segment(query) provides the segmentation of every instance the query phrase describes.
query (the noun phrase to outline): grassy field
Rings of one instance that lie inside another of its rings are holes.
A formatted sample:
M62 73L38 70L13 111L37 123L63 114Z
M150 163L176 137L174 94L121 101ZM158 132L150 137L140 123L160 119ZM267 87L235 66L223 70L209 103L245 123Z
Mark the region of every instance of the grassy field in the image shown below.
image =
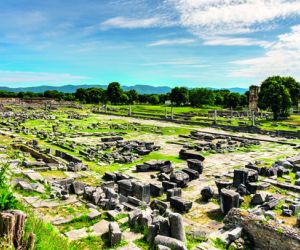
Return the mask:
M217 106L203 106L202 108L184 107L174 107L173 109L174 117L177 121L183 119L197 122L203 122L209 125L215 120L212 116L208 116L208 113L215 110L221 111L225 111L225 109L221 107ZM280 121L274 121L269 119L261 118L257 118L257 122L256 126L262 129L267 130L277 130L298 131L300 124L300 115L291 115L288 119ZM171 107L168 107L160 105L131 105L131 109L133 116L146 117L161 118L165 117L166 111L167 109L167 116L170 117L171 115ZM218 124L237 126L246 125L252 125L251 119L247 117L233 118L226 118L218 116L217 119ZM107 108L113 108L113 113L117 114L128 115L129 109L129 105L112 105Z

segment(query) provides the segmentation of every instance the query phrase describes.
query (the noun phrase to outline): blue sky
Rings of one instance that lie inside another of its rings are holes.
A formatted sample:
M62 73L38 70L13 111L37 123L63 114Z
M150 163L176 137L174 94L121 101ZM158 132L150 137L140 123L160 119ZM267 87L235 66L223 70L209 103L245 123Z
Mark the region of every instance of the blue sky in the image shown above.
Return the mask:
M62 0L0 0L0 86L12 87L25 86L78 84L106 84L113 81L118 81L123 85L146 84L157 86L218 87L247 87L252 84L258 84L269 75L291 75L300 81L300 0Z

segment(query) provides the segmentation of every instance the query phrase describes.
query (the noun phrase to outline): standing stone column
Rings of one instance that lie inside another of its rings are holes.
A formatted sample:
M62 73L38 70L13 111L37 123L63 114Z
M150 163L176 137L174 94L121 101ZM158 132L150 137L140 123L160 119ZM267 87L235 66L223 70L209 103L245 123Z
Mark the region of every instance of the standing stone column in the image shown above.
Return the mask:
M214 110L214 120L213 124L216 125L217 123L217 110Z
M175 119L174 118L174 109L172 104L171 109L171 120Z
M252 115L252 125L254 128L255 124L255 112L253 110Z
M128 114L131 118L132 114L132 108L130 104L129 108L129 112Z
M165 107L165 117L167 120L167 107Z
M170 213L169 216L169 221L171 232L171 237L179 240L183 242L186 242L186 237L184 227L183 220L182 216L178 213Z

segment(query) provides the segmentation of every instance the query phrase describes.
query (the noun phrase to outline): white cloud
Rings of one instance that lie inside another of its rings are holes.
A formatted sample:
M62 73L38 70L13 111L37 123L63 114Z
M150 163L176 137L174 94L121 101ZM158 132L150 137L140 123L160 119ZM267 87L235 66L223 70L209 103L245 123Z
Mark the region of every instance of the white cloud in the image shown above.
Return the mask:
M159 46L172 45L176 45L191 44L196 42L196 39L187 39L181 38L183 39L168 39L160 40L153 42L147 45L152 47L155 46Z
M180 66L193 67L197 68L208 67L209 65L204 64L199 62L199 61L192 59L173 59L175 60L164 61L154 62L143 64L145 66L159 66L163 65L176 66Z
M265 24L277 18L286 18L294 15L299 17L300 13L300 0L167 0L175 6L180 15L180 21L181 25L191 29L196 33L205 33L209 31L214 34L226 34L247 33L258 29L260 24Z
M231 37L221 36L219 37L212 37L204 38L204 40L203 44L206 45L214 46L218 45L227 46L259 46L267 48L271 46L273 44L272 43L265 41L258 40L250 38L237 38Z
M61 73L38 72L32 72L12 71L0 71L0 83L5 84L24 84L35 83L46 84L53 83L51 84L60 83L71 83L81 81L87 79L87 77Z
M232 62L242 68L232 72L230 74L231 77L251 77L249 78L257 77L262 79L270 75L292 75L296 77L300 77L300 25L291 27L291 32L278 36L278 41L269 47L266 52L263 56L250 59L240 60Z
M161 23L161 20L160 19L156 17L141 19L134 18L130 18L119 16L120 17L115 17L102 22L101 27L102 29L117 28L125 28L129 29L140 28L147 28L157 26Z
M204 43L208 45L236 45L243 46L256 45L264 47L268 46L265 41L256 40L242 37L239 35L263 31L273 28L277 21L282 19L300 16L300 0L166 0L167 3L173 5L177 11L179 16L179 24L187 29L195 35L205 40ZM212 39L217 36L219 39ZM210 40L206 38L211 37Z

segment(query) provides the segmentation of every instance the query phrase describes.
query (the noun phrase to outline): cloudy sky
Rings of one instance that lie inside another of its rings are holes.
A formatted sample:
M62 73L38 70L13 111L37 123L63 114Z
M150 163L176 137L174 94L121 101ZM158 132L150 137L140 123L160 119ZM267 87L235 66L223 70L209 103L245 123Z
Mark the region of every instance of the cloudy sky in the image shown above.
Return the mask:
M300 0L62 0L0 0L0 85L12 87L19 86L34 86L44 84L58 85L71 84L106 84L112 81L118 81L125 85L142 84L197 87L247 87L252 84L257 84L271 74L290 75L300 80Z

